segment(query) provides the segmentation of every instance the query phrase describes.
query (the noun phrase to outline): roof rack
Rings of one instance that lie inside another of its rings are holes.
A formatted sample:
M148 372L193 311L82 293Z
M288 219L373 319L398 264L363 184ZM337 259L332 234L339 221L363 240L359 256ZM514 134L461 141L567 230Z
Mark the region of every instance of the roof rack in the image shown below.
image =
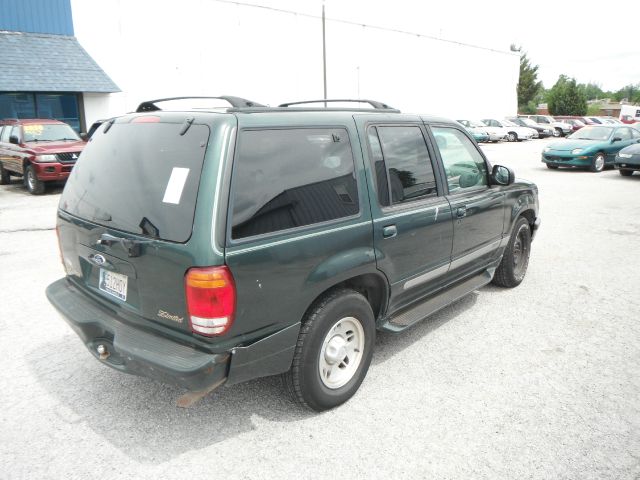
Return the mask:
M140 103L135 112L147 112L163 110L155 104L174 100L197 99L218 99L227 101L232 108L247 108L266 107L265 105L246 99L240 97L230 96L208 97L210 96L187 96L183 97L174 97L150 100Z
M367 103L372 106L374 110L383 110L389 112L393 112L400 113L400 111L384 103L373 100L363 99L322 99L320 100L313 100L303 101L284 103L279 105L279 107L286 107L309 104L316 103L345 103L349 102L356 103Z

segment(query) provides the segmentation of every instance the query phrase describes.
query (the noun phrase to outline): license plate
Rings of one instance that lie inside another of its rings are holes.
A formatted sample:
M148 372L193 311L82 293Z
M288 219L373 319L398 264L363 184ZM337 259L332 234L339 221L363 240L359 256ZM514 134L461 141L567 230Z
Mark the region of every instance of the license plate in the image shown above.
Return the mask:
M127 295L127 290L128 276L112 272L101 268L99 278L99 289L121 300L126 301Z

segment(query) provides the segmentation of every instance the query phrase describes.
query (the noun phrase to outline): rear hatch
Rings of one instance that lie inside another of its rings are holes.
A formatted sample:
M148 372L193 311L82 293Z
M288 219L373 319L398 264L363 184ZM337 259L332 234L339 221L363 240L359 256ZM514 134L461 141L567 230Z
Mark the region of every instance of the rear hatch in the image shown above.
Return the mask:
M80 288L120 314L152 326L159 324L183 331L189 331L184 290L184 277L186 270L195 264L192 245L198 231L211 242L210 220L194 227L199 187L206 157L216 164L219 160L214 153L207 154L208 146L217 133L215 124L199 121L188 114L160 113L156 115L132 115L103 124L87 144L66 185L60 201L58 217L58 232L63 260L68 278ZM223 263L223 257L207 256L203 260L211 266ZM206 210L211 218L214 209L210 206ZM207 189L208 199L215 185Z

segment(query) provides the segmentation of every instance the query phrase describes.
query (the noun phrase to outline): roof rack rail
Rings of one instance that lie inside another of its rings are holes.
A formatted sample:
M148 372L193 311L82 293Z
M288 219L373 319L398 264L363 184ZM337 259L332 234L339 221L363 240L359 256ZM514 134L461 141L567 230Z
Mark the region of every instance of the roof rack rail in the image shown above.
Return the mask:
M140 103L135 112L147 112L163 110L155 104L158 103L175 100L196 99L218 99L227 101L232 108L246 108L267 107L264 105L244 98L233 96L221 96L217 97L201 96L187 96L183 97L174 97L150 100Z
M279 105L279 107L287 107L307 104L318 103L343 103L347 102L358 103L367 103L371 105L375 110L383 110L393 112L400 112L399 110L392 107L384 103L373 100L363 99L322 99L320 100L313 100L303 101L284 103Z

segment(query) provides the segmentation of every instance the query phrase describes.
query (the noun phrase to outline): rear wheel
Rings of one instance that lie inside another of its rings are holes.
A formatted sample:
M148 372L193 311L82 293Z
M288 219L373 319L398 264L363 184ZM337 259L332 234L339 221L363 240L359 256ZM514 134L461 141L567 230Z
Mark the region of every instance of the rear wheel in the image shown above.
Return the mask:
M620 175L625 176L630 176L633 174L633 170L624 169L620 169L619 171Z
M553 136L556 137L561 137L562 135L562 130L559 128L554 128L553 132Z
M518 141L518 137L516 133L514 132L509 132L508 135L508 141L511 142L516 142Z
M592 161L589 169L592 172L598 173L603 171L605 166L605 157L603 153L599 152L595 156Z
M284 376L285 385L295 400L304 406L317 411L327 410L345 402L355 394L367 373L371 360L375 338L375 320L370 304L362 295L352 290L342 289L330 293L317 303L305 317L302 324L295 350L291 369Z
M496 271L492 283L503 287L512 288L517 286L523 281L528 267L531 245L531 230L528 222L526 218L520 217L516 223L511 237L503 255L502 261Z
M45 192L45 183L37 178L35 171L32 165L28 165L25 172L24 179L26 187L29 192L34 195L39 195Z
M6 185L10 183L10 175L8 171L4 169L4 168L0 162L0 185Z

